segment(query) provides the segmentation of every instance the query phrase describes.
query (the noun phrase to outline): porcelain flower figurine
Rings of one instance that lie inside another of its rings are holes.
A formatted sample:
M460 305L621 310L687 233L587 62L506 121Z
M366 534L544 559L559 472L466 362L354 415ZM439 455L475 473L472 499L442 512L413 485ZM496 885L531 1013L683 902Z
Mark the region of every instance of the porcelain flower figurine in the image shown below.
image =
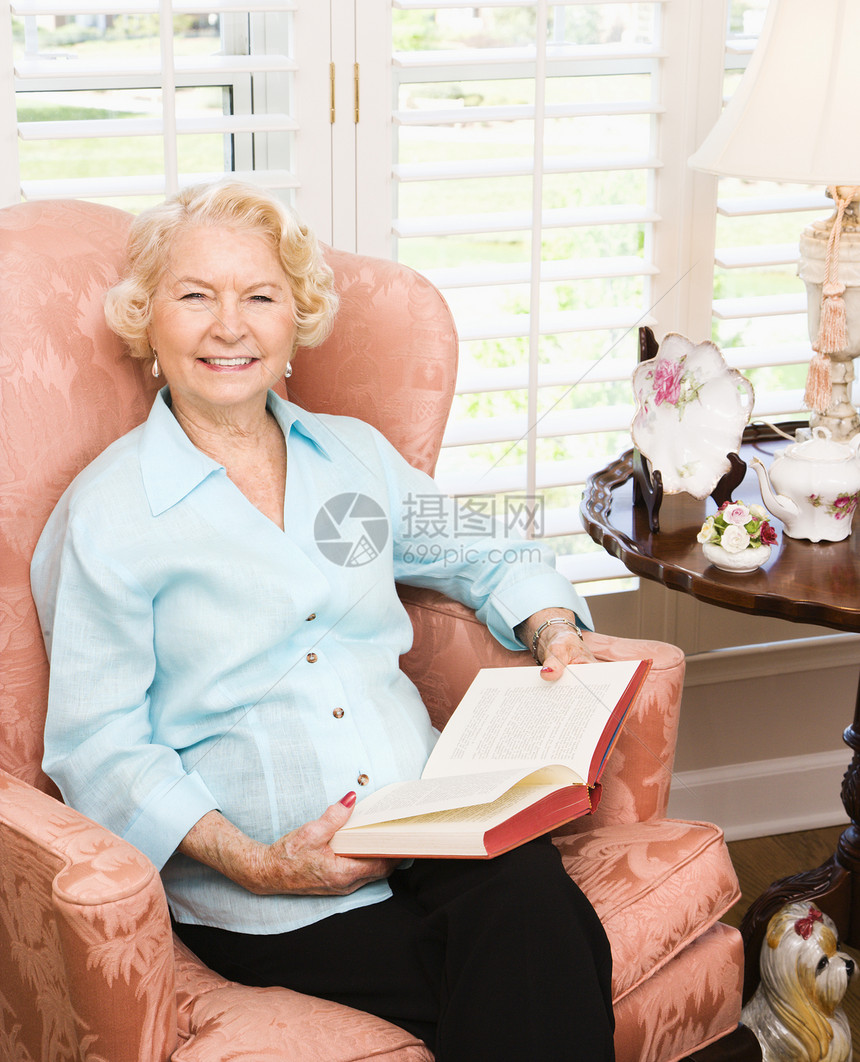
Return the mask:
M724 503L717 513L706 519L697 537L708 560L712 563L726 570L741 571L752 571L768 559L771 551L770 547L777 542L776 533L769 522L767 510L758 505L747 505L741 499Z

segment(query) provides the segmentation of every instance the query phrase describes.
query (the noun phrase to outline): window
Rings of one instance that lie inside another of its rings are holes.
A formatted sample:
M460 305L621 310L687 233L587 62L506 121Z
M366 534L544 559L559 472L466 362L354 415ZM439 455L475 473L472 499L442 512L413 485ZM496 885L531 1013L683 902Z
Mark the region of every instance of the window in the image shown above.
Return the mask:
M767 0L502 0L478 5L446 0L223 0L201 7L188 0L96 0L74 15L65 0L14 0L0 43L9 89L0 112L0 139L16 163L0 170L0 201L73 194L138 209L177 185L231 171L254 177L294 203L324 239L346 249L392 256L423 271L440 287L453 309L462 340L458 391L437 474L450 493L533 507L533 533L552 542L564 571L592 594L635 586L625 569L592 542L580 525L579 505L585 478L630 446L631 388L639 325L713 340L756 387L756 417L771 419L800 414L809 350L803 288L795 273L798 234L806 222L829 211L822 190L716 179L691 171L686 162L710 129L753 49Z
M637 325L650 323L651 277L656 273L651 234L658 217L653 204L653 177L658 167L655 132L659 112L660 4L501 4L473 7L395 1L393 22L395 98L394 235L396 256L430 275L451 303L462 341L458 393L437 475L445 488L458 495L536 498L535 533L551 541L563 569L575 578L622 574L623 567L593 547L582 531L577 510L585 477L625 447L630 415L629 378Z
M182 185L234 171L278 189L294 189L298 183L294 170L296 120L293 115L292 0L251 0L240 6L216 0L212 5L150 0L95 0L82 15L62 1L21 0L12 4L11 39L18 145L6 178L5 201L69 196L108 201L135 211Z
M444 488L458 496L533 497L541 513L533 532L551 542L562 570L592 593L635 585L622 566L590 541L580 524L579 507L585 478L631 445L628 429L633 415L630 378L638 357L638 326L713 339L758 388L755 416L770 419L800 412L809 351L803 289L795 275L798 235L807 211L822 214L823 191L717 181L688 169L687 160L716 120L722 96L731 93L753 48L767 0L666 2L500 1L486 4L392 0L393 185L390 253L428 275L442 290L454 312L461 338L461 365L455 403L437 473Z

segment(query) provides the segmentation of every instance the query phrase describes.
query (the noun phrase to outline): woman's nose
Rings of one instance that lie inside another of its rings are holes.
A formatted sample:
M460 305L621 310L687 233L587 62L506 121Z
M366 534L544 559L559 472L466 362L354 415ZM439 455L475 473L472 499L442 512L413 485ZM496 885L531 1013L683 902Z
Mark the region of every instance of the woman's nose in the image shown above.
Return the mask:
M246 324L242 306L240 300L222 299L213 310L213 317L211 328L214 335L228 343L240 342L246 333Z

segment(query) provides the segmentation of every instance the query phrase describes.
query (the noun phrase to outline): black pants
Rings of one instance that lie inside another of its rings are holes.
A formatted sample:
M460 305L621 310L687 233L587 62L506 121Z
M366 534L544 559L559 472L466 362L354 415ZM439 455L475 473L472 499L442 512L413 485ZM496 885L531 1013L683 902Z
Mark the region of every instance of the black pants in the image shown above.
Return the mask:
M493 860L421 860L391 876L393 898L328 918L297 931L269 936L252 935L193 925L175 925L178 936L209 966L226 978L249 985L279 985L371 1012L421 1037L443 1062L486 1058L498 1062L611 1062L613 1023L610 988L611 958L605 933L588 901L564 871L554 845L542 839Z

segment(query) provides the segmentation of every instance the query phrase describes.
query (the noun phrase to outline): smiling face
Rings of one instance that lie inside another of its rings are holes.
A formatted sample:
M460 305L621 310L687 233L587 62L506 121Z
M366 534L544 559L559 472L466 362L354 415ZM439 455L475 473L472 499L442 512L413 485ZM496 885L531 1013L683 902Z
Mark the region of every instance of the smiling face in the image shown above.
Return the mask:
M218 422L257 416L265 411L266 392L282 377L295 345L295 306L288 278L269 239L255 231L208 226L188 229L178 234L170 248L168 262L154 295L148 337L170 389L174 412Z

